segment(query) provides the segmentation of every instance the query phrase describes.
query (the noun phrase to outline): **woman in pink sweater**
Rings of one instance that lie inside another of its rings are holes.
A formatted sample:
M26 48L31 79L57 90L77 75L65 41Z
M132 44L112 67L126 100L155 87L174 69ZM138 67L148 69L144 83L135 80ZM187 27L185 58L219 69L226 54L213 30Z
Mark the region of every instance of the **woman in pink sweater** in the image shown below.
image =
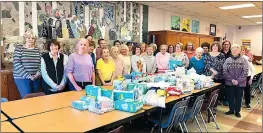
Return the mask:
M165 72L163 71L168 70L168 66L170 57L170 54L166 52L167 50L167 46L166 44L162 44L160 47L160 51L156 56L156 61L158 70L158 74L160 72Z

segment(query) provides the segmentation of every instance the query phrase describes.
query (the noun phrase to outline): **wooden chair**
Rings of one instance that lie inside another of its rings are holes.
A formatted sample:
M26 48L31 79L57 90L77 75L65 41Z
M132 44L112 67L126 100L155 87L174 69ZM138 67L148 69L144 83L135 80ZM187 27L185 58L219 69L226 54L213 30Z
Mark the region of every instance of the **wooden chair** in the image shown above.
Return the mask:
M122 126L119 127L107 133L124 133L124 127Z
M36 97L43 96L46 94L43 92L36 92L38 93L32 93L26 95L26 97L25 95L23 99Z

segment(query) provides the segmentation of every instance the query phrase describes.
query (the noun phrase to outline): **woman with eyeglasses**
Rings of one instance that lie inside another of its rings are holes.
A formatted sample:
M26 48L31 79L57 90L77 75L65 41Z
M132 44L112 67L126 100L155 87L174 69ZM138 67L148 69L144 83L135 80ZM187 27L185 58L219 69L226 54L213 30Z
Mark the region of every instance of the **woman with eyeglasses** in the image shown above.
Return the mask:
M189 64L189 60L186 54L182 51L183 49L183 44L181 43L177 43L175 46L175 52L172 54L171 55L170 59L173 60L179 61L180 63L181 64L176 64L180 67L185 66L183 67L188 68Z
M158 71L159 72L165 72L163 71L168 70L169 61L170 57L170 54L166 52L167 50L167 46L166 44L162 44L160 47L160 51L156 56L156 60Z
M31 32L30 31L26 31L23 37L24 37L24 45L19 45L15 48L14 53L13 65L14 69L13 73L14 79L15 82L20 94L21 98L24 98L27 94L31 93L35 93L38 92L39 87L40 83L41 71L41 54L39 50L36 46L35 44L36 40L36 36Z

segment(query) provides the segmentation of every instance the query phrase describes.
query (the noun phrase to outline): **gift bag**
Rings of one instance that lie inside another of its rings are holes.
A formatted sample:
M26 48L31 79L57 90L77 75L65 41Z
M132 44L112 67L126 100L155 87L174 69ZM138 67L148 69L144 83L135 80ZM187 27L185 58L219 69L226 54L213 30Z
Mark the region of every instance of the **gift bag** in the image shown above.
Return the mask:
M170 59L169 62L169 70L176 70L174 69L178 66L182 66L183 65L182 62L183 61Z
M118 100L114 102L114 108L117 110L119 110L127 112L135 113L141 109L142 109L143 105L143 102L135 101L132 99L127 99L123 100Z
M168 87L166 90L166 91L169 95L170 96L178 96L182 94L182 91L181 90L176 88L175 86L170 86L172 87Z

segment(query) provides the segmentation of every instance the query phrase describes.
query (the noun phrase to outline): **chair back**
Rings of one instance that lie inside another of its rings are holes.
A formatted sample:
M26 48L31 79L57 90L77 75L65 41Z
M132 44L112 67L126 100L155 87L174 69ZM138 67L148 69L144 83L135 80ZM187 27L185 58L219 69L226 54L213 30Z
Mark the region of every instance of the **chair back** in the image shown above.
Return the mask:
M216 103L219 93L219 89L217 89L213 91L212 92L209 97L208 100L208 104L205 104L206 107L204 108L207 109L211 107L214 107Z
M107 133L124 133L124 127L122 126L119 127Z
M257 88L261 85L262 81L262 73L260 73L254 76L252 81L255 81L253 82L252 83L251 87Z
M38 92L36 93L32 93L25 95L23 99L32 98L34 97L45 96L45 93L43 92Z
M205 94L201 94L203 95L198 96L195 101L191 110L192 114L191 114L190 118L197 115L201 110L204 100L204 98Z
M185 114L187 107L188 102L190 98L185 98L187 99L183 99L183 100L178 102L174 105L170 114L168 120L169 125L174 125L181 121L182 121L183 118Z

